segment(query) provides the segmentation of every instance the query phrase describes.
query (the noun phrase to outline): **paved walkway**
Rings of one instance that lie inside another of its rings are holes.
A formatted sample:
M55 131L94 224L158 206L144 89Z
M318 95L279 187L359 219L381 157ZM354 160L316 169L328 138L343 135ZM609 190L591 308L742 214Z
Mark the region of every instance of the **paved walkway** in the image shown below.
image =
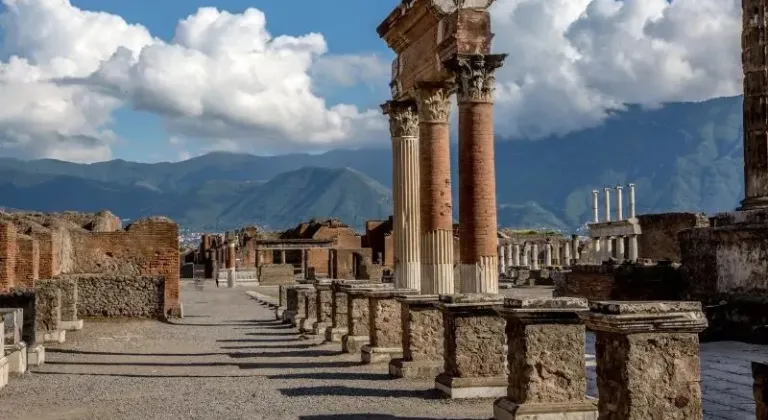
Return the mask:
M378 420L418 419L486 419L492 416L491 401L451 401L440 399L432 389L432 381L391 380L386 374L386 366L360 366L359 356L339 354L339 344L320 344L314 339L303 339L295 330L275 322L271 311L247 297L242 289L217 289L208 283L205 290L196 290L192 283L184 281L182 295L187 317L177 325L148 321L114 322L86 322L85 330L68 335L67 344L48 347L48 363L0 390L0 419L7 420L227 419ZM754 419L748 360L767 356L766 348L735 343L703 344L703 386L708 419Z

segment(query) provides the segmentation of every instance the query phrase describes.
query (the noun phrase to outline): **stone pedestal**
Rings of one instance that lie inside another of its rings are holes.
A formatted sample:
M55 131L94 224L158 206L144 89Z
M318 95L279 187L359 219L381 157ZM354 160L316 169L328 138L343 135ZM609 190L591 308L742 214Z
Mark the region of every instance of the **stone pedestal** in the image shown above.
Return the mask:
M306 296L314 287L307 285L299 285L288 290L288 310L286 311L288 314L288 319L292 327L299 327L301 323L306 317Z
M703 416L701 401L699 343L698 334L708 326L699 302L608 302L590 302L590 312L583 315L586 325L596 333L597 384L599 392L599 411L601 420L623 420L630 419L665 420L670 419L701 420Z
M364 364L387 363L393 358L402 357L402 337L401 304L395 299L400 296L417 294L418 291L411 289L369 289L365 293L369 300L369 344L362 347L361 352L361 360Z
M494 403L494 418L498 420L538 420L544 418L573 420L596 420L598 416L596 401L588 400L586 396L585 355L585 326L578 314L588 312L587 299L573 298L556 298L552 299L506 299L504 307L498 312L507 319L506 332L508 343L508 363L509 371L507 395Z
M77 280L65 278L64 279L58 280L61 291L61 315L60 328L64 330L75 331L83 329L83 320L78 319L78 309L77 311L78 293Z
M307 290L304 296L304 300L305 316L298 325L301 333L313 333L313 326L317 320L317 308L316 299L317 293L314 287Z
M756 416L757 420L768 420L768 358L766 358L766 363L762 363L752 362L752 370L754 382L753 388L756 407Z
M325 340L331 342L341 342L344 335L348 334L347 319L348 310L347 297L347 286L358 285L354 287L363 287L363 285L370 288L381 287L391 287L391 285L377 282L373 283L367 280L334 280L331 284L332 291L331 312L331 325L325 329Z
M402 345L403 357L394 359L389 363L389 374L394 377L415 379L420 378L434 378L442 372L444 364L443 356L444 334L443 317L436 304L439 300L438 295L411 295L397 298L401 305Z
M6 357L0 355L0 389L4 388L8 384L9 380L10 368L8 361Z
M65 341L66 331L62 330L60 326L61 318L61 313L62 291L57 280L46 280L37 280L35 291L35 342L55 342L62 343Z
M275 317L277 321L283 319L283 314L287 308L287 286L283 285L279 285L279 302L278 307L275 308ZM258 255L261 256L261 254Z
M355 354L365 345L369 343L370 328L369 303L369 299L365 293L366 289L356 287L346 286L347 298L347 334L342 337L342 352Z
M327 282L319 282L315 284L316 292L316 321L313 325L313 334L325 336L325 331L332 323L332 306L333 292L331 283L326 281Z
M26 343L22 342L17 344L4 345L5 356L8 361L9 367L9 372L12 374L24 374L27 370L27 348Z
M507 382L505 319L497 315L496 310L503 304L503 298L499 295L478 294L440 295L440 301L437 305L442 312L445 329L444 344L444 368L442 373L436 377L435 387L450 398L493 398L506 396Z

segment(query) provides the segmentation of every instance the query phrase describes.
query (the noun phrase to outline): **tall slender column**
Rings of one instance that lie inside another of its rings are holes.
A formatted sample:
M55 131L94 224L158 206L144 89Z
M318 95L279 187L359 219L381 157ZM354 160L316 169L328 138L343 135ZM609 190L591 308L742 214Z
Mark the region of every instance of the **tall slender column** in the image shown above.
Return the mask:
M629 184L629 218L634 219L636 216L636 207L635 188L635 184Z
M286 264L286 250L281 250L280 253L280 263L282 264Z
M495 89L495 71L502 66L506 55L457 55L445 63L447 68L455 73L458 84L459 121L459 189L461 281L461 293L498 293L498 273L496 269L497 219L494 142L493 94Z
M561 264L564 267L570 267L571 265L571 244L568 240L564 243L563 256L563 260Z
M498 254L499 274L503 276L506 272L506 260L505 249L506 249L504 245L499 245L498 248Z
M592 193L592 205L593 223L599 223L599 191L597 190L593 190Z
M506 246L506 266L509 267L515 267L518 265L513 263L515 259L513 254L514 252L514 247L512 243L508 243Z
M628 249L629 253L628 259L632 262L636 262L638 258L638 246L637 235L630 235L629 238L629 245L628 243L629 251Z
M616 186L616 190L617 196L616 200L617 202L617 221L621 221L624 220L623 215L623 187L619 186Z
M521 265L520 262L520 245L518 244L514 244L513 248L513 252L512 257L513 255L513 260L512 264L514 267L518 267Z
M625 238L624 236L620 236L616 238L616 260L619 262L623 262L625 258Z
M574 234L573 236L572 234L572 248L573 260L577 260L577 262L580 258L580 254L579 250L580 246L580 240L578 235Z
M610 197L610 193L611 189L609 188L604 188L605 196L605 221L610 223L611 219L611 214Z
M421 291L425 294L450 294L454 293L453 250L453 222L450 159L450 100L454 87L448 84L420 83L417 87L416 95L418 104L419 140L419 175L420 185Z
M534 243L531 248L531 269L534 270L539 270L539 261L538 244Z
M544 262L545 267L551 267L552 265L552 256L553 246L551 243L547 243L544 245L545 249L545 264Z
M390 101L381 106L384 113L389 116L392 141L393 161L394 209L394 221L393 234L396 242L395 251L395 287L421 290L420 237L419 166L419 149L418 138L419 126L415 101Z
M739 209L743 210L768 207L768 141L768 110L765 105L768 100L768 89L766 89L766 70L768 70L768 60L765 54L768 43L768 28L765 24L766 14L766 0L743 0L742 4L743 10L742 38L743 84L743 143L744 165L745 197Z

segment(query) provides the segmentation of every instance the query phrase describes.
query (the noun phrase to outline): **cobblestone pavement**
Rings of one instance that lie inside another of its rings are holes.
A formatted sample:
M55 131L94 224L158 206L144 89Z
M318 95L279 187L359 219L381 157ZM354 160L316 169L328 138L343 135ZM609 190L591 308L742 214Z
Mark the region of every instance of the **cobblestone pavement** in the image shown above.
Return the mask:
M432 389L432 381L392 380L386 375L386 365L361 366L358 355L342 355L337 344L320 344L314 339L303 339L295 330L275 322L272 311L248 298L242 289L218 289L209 282L202 291L186 280L181 288L186 318L176 325L152 321L86 321L85 330L68 334L66 344L48 347L47 363L24 377L14 379L0 394L0 419L6 420L235 419L292 419L311 420L486 419L492 416L491 401L451 401L440 399ZM710 343L702 345L702 385L707 419L754 419L749 360L768 356L767 348L736 343ZM590 337L587 344L587 360L593 364L593 341ZM594 366L588 368L591 390L594 394Z

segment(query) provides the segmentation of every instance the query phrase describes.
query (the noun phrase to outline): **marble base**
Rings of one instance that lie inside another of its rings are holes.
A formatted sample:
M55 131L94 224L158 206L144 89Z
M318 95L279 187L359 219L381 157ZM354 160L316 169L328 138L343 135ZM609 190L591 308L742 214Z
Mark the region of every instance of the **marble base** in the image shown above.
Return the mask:
M27 370L27 348L26 343L22 343L11 345L6 345L5 348L6 358L9 364L9 372L12 374L24 374Z
M398 347L393 348L377 347L373 347L369 345L366 345L361 348L361 360L363 364L389 363L394 358L402 358L402 348Z
M313 326L316 322L316 318L304 318L299 325L300 332L308 334L312 334L314 333Z
M325 340L328 342L341 342L344 335L348 334L348 328L338 328L328 327L325 331Z
M419 379L434 378L440 374L444 368L444 361L406 361L401 358L395 358L390 361L389 366L389 375L396 378Z
M66 340L66 330L53 330L51 331L36 331L36 341L43 343L48 343L53 342L63 344Z
M525 404L518 405L505 397L499 399L494 402L494 420L598 420L597 400L588 400L581 402Z
M325 332L328 327L329 327L329 323L325 322L315 322L312 327L314 336L315 335L321 335L324 337Z
M497 398L507 396L508 377L484 377L462 378L453 378L441 373L435 380L435 388L447 396L452 399L487 398Z
M8 361L6 357L0 357L0 389L4 388L9 383L10 366Z
M27 360L28 366L40 366L44 364L45 360L45 350L44 346L38 344L34 346L27 349Z
M77 331L82 330L84 325L83 320L76 320L74 321L60 321L59 326L62 329L68 331Z
M342 337L342 352L352 354L354 354L361 351L362 347L369 343L369 336L354 336L346 335Z

